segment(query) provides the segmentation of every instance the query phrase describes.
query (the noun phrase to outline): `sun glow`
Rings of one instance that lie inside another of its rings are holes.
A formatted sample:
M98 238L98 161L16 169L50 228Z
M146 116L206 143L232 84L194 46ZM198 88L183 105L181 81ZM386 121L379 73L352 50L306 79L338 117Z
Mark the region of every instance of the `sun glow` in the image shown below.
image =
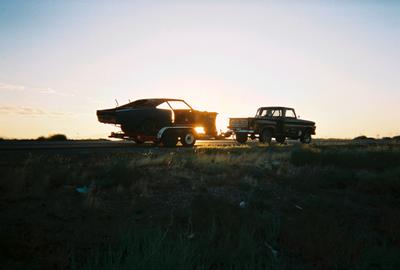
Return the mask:
M195 127L195 130L197 134L205 134L205 132L204 127Z

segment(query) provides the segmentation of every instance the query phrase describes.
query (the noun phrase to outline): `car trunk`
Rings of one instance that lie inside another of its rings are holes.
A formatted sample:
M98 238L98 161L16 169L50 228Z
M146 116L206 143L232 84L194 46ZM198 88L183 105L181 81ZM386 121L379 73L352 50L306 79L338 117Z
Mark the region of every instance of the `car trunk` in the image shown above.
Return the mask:
M97 110L97 113L98 121L102 123L115 124L117 124L116 113L116 108L111 109Z

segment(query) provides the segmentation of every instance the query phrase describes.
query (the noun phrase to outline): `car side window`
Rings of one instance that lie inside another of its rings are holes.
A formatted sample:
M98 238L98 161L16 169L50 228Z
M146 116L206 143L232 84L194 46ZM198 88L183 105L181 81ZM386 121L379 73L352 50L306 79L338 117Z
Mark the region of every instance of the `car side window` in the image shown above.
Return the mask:
M296 118L296 116L293 110L286 110L286 114L285 117L290 118Z
M191 108L185 103L181 101L168 101L168 103L172 108L174 110L191 110Z
M168 104L167 102L164 102L160 104L155 108L160 109L167 110L171 110L171 108Z

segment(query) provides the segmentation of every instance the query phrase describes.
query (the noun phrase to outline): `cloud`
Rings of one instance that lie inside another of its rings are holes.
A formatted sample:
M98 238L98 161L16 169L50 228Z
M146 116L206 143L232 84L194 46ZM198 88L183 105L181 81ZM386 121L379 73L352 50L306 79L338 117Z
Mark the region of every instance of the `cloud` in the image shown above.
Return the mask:
M10 114L11 115L15 115L36 116L50 116L54 117L67 116L71 116L72 114L73 113L48 111L43 109L31 107L23 106L10 106L0 105L0 115Z
M15 84L11 84L0 82L0 91L14 91L12 92L23 91L37 93L39 93L45 95L55 95L65 97L73 97L76 95L75 94L64 92L58 91L52 88L48 87L36 87L20 85Z
M25 86L20 85L10 84L0 82L0 91L22 91L26 89Z

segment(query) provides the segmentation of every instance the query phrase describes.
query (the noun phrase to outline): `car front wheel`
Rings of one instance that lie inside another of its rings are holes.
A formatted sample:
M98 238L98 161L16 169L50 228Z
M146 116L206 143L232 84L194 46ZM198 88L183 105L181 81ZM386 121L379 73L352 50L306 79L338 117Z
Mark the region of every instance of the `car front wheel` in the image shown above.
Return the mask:
M188 131L188 132L183 133L180 140L183 146L186 147L193 147L196 142L196 138L193 132L192 131Z

